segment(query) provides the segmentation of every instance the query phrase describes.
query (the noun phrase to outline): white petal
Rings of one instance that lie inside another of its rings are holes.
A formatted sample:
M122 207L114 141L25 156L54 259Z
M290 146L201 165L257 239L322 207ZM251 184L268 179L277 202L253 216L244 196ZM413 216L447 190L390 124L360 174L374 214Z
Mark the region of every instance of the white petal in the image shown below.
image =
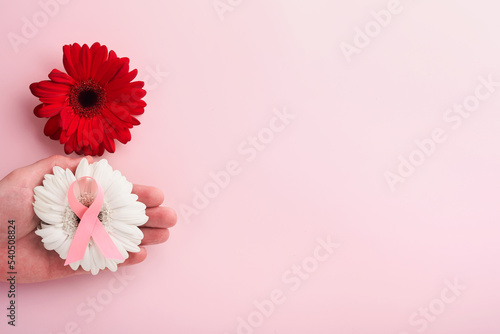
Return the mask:
M103 186L104 191L106 192L110 191L114 192L115 191L109 188L113 185L123 188L118 191L126 191L127 188L125 184L126 180L121 174L121 172L117 170L114 170L111 175L109 179L109 184L105 187Z
M112 235L110 233L110 237L120 252L124 259L127 259L129 256L127 251L122 243L116 238Z
M59 247L64 243L68 236L64 232L61 228L48 227L50 228L43 228L35 231L36 234L42 237L42 241L44 246L47 250L53 250Z
M60 202L61 200L57 198L57 196L47 190L46 188L42 187L37 187L36 194L36 196L40 198L42 200L47 203L54 204L60 204Z
M117 230L114 230L112 234L115 238L119 239L125 246L125 242L122 241L125 240L128 242L129 242L134 245L139 245L141 242L142 238L134 236L129 235ZM129 251L132 249L137 249L134 247L130 247L126 246L127 251Z
M141 225L145 224L148 220L148 216L143 212L140 212L129 210L126 208L121 208L112 212L112 220L115 221L119 221L123 223L135 225Z
M43 238L43 242L46 243L50 243L54 242L58 240L64 240L65 236L65 235L62 229L56 228L51 228L49 233L46 233L44 237ZM46 229L42 229L41 231L48 230Z
M93 247L92 250L94 261L97 266L101 269L104 269L105 267L105 259L102 253L98 248L99 247Z
M109 165L106 159L103 159L94 164L94 171L93 176L96 181L101 184L103 190L107 188L109 186L109 182L111 179L113 171L112 167Z
M90 176L92 175L91 171L92 171L86 158L82 158L80 161L79 165L77 167L75 174L76 179L80 178L84 176Z
M91 257L89 249L90 244L88 244L86 249L83 259L82 259L80 264L84 270L89 271L91 266L91 260L90 262Z
M105 259L106 266L110 271L115 272L117 269L117 264L116 260Z
M78 262L70 263L69 265L73 270L77 270L80 265L81 261L76 261Z
M34 204L34 210L37 216L44 222L48 224L55 225L59 224L62 222L63 218L63 212L58 211L49 209L48 210L47 205L40 201L36 201Z
M66 208L67 210L68 204L62 205L54 205L56 204L52 205L51 204L50 209L53 211L57 211L55 212L61 213L65 212Z
M55 177L53 179L55 184L56 183L63 189L65 194L66 194L69 187L72 181L70 183L67 176L66 171L59 167L55 167L54 170L54 175Z
M61 237L56 240L52 242L46 241L47 240L42 240L44 243L44 247L48 250L55 250L63 245L65 241L68 236L64 234Z
M119 241L126 251L131 252L138 252L141 250L140 249L137 244L129 238L127 237L125 237L118 233L114 233L112 236L117 240Z
M41 210L35 206L34 205L34 210L38 217L45 223L51 225L57 225L61 223L63 219L63 216L55 213L55 211L52 213L47 212L43 210Z
M99 268L98 267L95 263L93 255L93 248L95 248L95 243L88 248L89 249L88 258L89 256L90 269L89 269L93 275L95 275L99 272Z
M122 194L130 194L130 192L129 187L130 189L129 183L122 175L118 176L118 174L114 174L114 175L110 182L109 186L105 189L103 188L105 193L105 197L108 198L113 198Z
M35 234L36 234L43 238L47 237L51 234L55 233L56 231L57 230L62 231L61 226L62 228L62 223L60 227L52 225L51 226L43 225L42 224L42 228L35 230Z
M53 174L54 174L56 178L60 179L65 178L65 170L62 168L58 166L54 166L56 167L53 167Z
M143 232L136 226L127 224L119 223L115 221L112 224L113 229L112 234L116 233L120 233L122 236L131 238L132 239L137 239L142 240L144 236Z
M67 236L63 243L56 249L55 249L62 259L66 259L69 251L70 245L71 247L72 238L71 238L68 236Z
M70 185L76 180L75 175L70 171L72 170L66 169L65 172L65 178L69 189L69 185Z
M43 181L43 185L46 189L57 197L58 201L58 202L63 203L65 198L66 197L67 197L65 189L62 188L54 175L50 174L46 174L48 175L45 175L45 180Z
M124 193L117 196L110 198L107 199L107 205L108 203L110 209L113 210L119 208L128 206L132 204L138 200L138 196L134 194Z

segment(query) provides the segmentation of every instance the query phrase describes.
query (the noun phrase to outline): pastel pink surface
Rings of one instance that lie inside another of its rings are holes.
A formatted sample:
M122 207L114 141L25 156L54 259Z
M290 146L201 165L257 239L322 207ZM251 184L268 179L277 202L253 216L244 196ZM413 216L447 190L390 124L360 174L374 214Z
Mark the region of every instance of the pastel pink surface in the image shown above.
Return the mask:
M13 330L2 316L1 333L210 333L365 333L494 334L500 332L499 248L500 212L497 205L500 159L500 91L497 85L473 112L454 113L453 106L476 101L468 97L489 92L480 80L500 81L497 5L490 1L402 1L390 20L381 13L398 1L300 1L282 0L224 1L233 4L221 19L213 5L218 1L69 1L65 4L48 0L2 3L0 24L2 118L0 125L1 174L54 154L64 154L62 145L43 136L44 120L35 118L32 111L38 100L29 93L28 84L45 79L52 68L62 69L62 44L101 42L130 60L146 84L148 105L139 126L132 129L132 141L103 156L131 182L159 186L165 193L165 204L178 210L179 221L166 244L149 247L146 262L114 273L107 272L57 281L18 286L18 324ZM391 192L385 173L398 173L401 158L419 163ZM16 53L9 40L9 33L21 34L26 21L39 23ZM349 58L341 50L342 43L353 45L357 38L359 47ZM6 307L7 285L0 285L0 307ZM427 154L421 147L432 137L442 141L427 145ZM357 37L368 26L372 37ZM326 247L328 236L337 247ZM44 22L42 10L52 13ZM441 136L433 136L434 129L441 129Z

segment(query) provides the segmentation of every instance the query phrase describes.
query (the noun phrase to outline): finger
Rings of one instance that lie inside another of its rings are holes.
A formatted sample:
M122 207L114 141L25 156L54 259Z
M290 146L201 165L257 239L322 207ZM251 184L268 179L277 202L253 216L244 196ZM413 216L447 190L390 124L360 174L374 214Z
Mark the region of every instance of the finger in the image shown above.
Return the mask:
M137 253L129 253L129 257L128 259L124 261L124 263L118 265L120 268L120 266L124 266L136 264L142 262L146 259L147 253L146 249L144 247L140 247L140 251Z
M142 226L153 228L168 228L172 227L176 224L177 220L177 215L174 209L167 207L160 206L162 207L146 208L146 214L149 218L147 222Z
M49 174L53 172L53 167L58 166L64 169L68 168L74 173L76 169L82 158L75 158L75 159L59 155L55 155L48 158L39 161L29 166L25 167L31 170L31 171L35 170L35 173L30 173L33 177L32 181L35 184L41 184L43 180L45 174ZM87 156L83 158L87 159L89 163L93 163L93 157Z
M170 234L168 229L164 228L152 228L142 227L141 229L142 233L143 231L144 237L141 242L141 245L152 245L162 243L167 241L169 237Z
M132 192L139 196L139 201L143 203L148 207L154 207L158 206L162 204L164 199L164 195L162 191L155 187L140 185L134 184Z

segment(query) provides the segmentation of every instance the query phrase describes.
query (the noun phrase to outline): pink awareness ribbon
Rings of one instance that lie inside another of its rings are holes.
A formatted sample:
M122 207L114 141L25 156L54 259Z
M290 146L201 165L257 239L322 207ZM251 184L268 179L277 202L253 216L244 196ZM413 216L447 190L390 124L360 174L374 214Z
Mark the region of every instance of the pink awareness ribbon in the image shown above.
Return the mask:
M100 221L98 217L104 202L104 193L102 187L96 180L91 177L81 177L72 183L68 190L68 199L70 207L75 214L80 218L80 222L77 228L64 265L67 265L83 259L86 250L92 236L94 241L106 259L110 259L125 260ZM88 190L88 194L91 195L90 189L96 189L97 193L91 205L87 207L80 202L73 191L76 184L80 187L84 186Z

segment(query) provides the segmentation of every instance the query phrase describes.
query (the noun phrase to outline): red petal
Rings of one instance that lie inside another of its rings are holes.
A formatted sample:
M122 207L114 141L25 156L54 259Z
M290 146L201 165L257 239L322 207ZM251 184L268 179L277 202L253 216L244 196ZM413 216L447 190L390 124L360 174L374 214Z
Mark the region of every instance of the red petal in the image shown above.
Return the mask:
M72 120L68 127L66 128L67 136L70 136L74 134L78 127L79 122L81 117L75 114L75 116Z
M56 96L51 96L43 97L39 97L40 102L47 104L64 104L66 103L67 97L63 95L60 95Z
M100 43L98 42L94 42L91 47L90 50L93 51L97 50L97 48L101 47Z
M63 123L62 124L70 125L69 124L69 123L71 120L74 113L72 108L66 105L61 108L61 112L60 115L62 119ZM65 125L64 128L67 128Z
M50 136L54 134L59 129L60 129L59 123L60 119L59 116L55 116L50 118L45 125L44 129L44 133L46 136Z
M101 67L96 75L95 79L100 85L104 87L111 79L113 79L123 65L123 60L118 58L109 61L104 64Z
M46 80L44 81L40 81L37 86L37 88L45 91L63 94L68 94L70 90L70 86L63 84L58 83L51 81Z
M78 141L77 136L78 135L75 135L71 138L73 138L73 146L75 153L80 154L81 154L82 148Z
M92 153L92 151L90 147L89 146L85 146L84 148L83 146L83 153L86 155L91 155Z
M132 121L132 125L135 125L136 126L141 124L139 120L138 120L134 117L131 116Z
M67 143L69 141L69 137L67 136L66 131L63 130L61 133L60 138L60 143L63 144Z
M136 77L138 72L135 68L134 70L124 75L119 78L116 78L110 81L106 88L107 91L113 91L115 90L124 88L124 86L130 82Z
M120 59L124 62L123 63L121 67L117 73L114 79L118 79L124 76L129 73L129 58L125 57L123 57Z
M137 100L139 101L121 102L115 101L115 103L118 102L118 104L126 110L132 115L140 115L144 113L144 107L146 106L146 102L142 100Z
M77 80L79 79L79 76L76 68L73 63L73 60L71 52L71 45L64 45L63 48L63 64L65 69L68 74L68 75Z
M73 85L75 84L75 80L71 77L65 73L62 72L56 69L53 69L49 75L49 78L55 82L58 83L62 84Z
M142 89L145 83L141 81L135 81L127 84L119 89L116 89L112 91L108 91L108 98L111 100L119 100L123 102L127 102L132 101L136 102L140 101L140 99L146 95L146 91Z
M90 50L87 44L84 44L81 49L80 53L80 57L82 65L82 76L84 80L85 80L89 79L91 67L91 61Z
M132 124L131 123L133 122L131 118L130 113L123 107L118 104L114 103L112 103L106 106L108 107L103 109L108 109L114 116L123 122ZM107 112L106 115L108 115ZM113 121L115 121L114 118Z
M133 115L142 115L144 112L144 108L135 108L131 110L130 109L130 114Z
M96 74L107 58L108 50L107 52L107 47L103 45L104 46L95 47L95 45L100 43L96 43L92 46L91 50L92 56L92 65L90 75L90 77L95 78Z
M110 50L108 59L113 60L113 59L117 59L118 58L116 54L113 50Z
M107 118L103 115L103 119L102 123L105 131L105 135L104 138L106 138L106 134L110 134L112 138L116 138L117 136L117 134L113 125L113 122Z
M70 140L66 142L64 146L64 150L66 154L69 154L73 152L74 151L73 144L71 140ZM62 136L61 137L62 139Z
M29 87L33 95L40 98L41 97L50 97L61 96L65 96L68 94L69 90L65 91L60 90L58 91L53 91L54 87L49 86L48 88L46 84L42 84L43 80L42 82L36 83L32 83Z
M105 149L104 144L100 144L99 147L97 155L100 156L104 155L103 154Z
M81 147L85 146L83 144L83 135L86 118L80 118L79 125L78 123L78 128L76 133L77 141L77 146L81 148Z
M60 138L61 132L62 134L62 130L60 127L55 133L50 136L51 139L55 140L59 140Z
M59 114L64 107L64 105L59 103L53 104L43 104L43 103L34 108L34 114L38 117L42 118L43 117L51 117L56 115Z
M77 117L77 115L73 112L72 108L67 106L68 107L63 108L61 112L62 127L65 129L69 129L68 128L75 117Z
M103 143L105 148L108 152L113 153L115 152L115 144L113 139L106 135L105 134Z
M139 101L133 101L127 102L127 105L131 107L132 108L143 108L147 106L147 104L146 102L142 100L137 100Z
M89 126L89 134L90 146L92 147L93 151L93 155L95 155L96 154L99 143L96 139L96 132L98 131L94 126L95 120L99 117L95 117L90 121L88 122Z
M129 130L130 129L122 129L117 131L118 135L117 138L121 143L125 144L131 140L131 134Z
M99 145L95 146L92 146L91 144L91 155L93 156L97 155L99 149Z
M92 138L98 143L102 143L104 135L104 129L101 117L94 117L92 124Z
M80 52L82 48L81 47L78 43L74 43L71 47L71 54L73 66L75 69L77 73L79 79L84 79L84 73L82 65L82 62L80 58Z
M83 145L85 146L89 146L90 144L90 133L91 119L86 119L85 122L83 130Z
M105 113L103 109L103 117L105 120L105 124L104 122L105 129L109 130L109 131L112 135L112 137L118 139L119 135L120 137L119 131L124 129L131 128L134 126L130 123L125 123L120 120L110 112L108 111L106 112ZM111 128L106 128L106 122L110 127Z
M124 144L128 142L131 138L129 130L125 127L120 125L121 122L112 121L108 118L104 117L106 121L104 124L106 130L109 130L113 137L117 139ZM111 111L107 114L112 115ZM106 124L110 125L107 128ZM113 115L113 117L117 117L115 116Z

